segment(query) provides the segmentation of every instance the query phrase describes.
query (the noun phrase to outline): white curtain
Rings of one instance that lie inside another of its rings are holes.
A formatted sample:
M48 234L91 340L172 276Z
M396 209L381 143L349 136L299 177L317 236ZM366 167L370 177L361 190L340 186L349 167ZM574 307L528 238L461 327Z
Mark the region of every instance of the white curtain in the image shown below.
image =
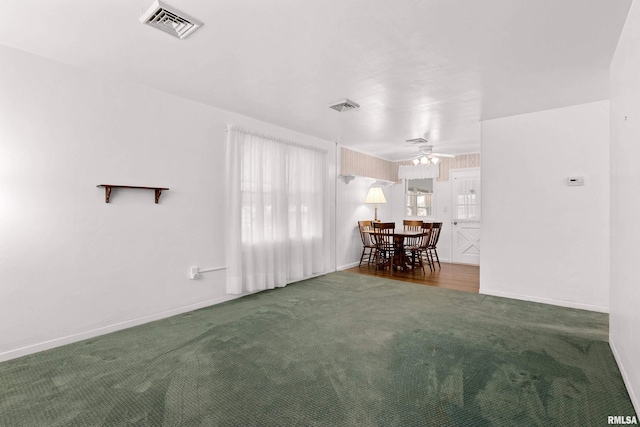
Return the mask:
M227 132L227 192L226 199L229 215L227 234L227 292L233 294L283 287L288 283L326 272L330 264L328 215L327 158L326 151L254 133L237 127L229 126Z
M419 165L415 166L407 165L400 165L398 169L398 179L421 179L432 178L437 179L439 176L439 167L436 165Z

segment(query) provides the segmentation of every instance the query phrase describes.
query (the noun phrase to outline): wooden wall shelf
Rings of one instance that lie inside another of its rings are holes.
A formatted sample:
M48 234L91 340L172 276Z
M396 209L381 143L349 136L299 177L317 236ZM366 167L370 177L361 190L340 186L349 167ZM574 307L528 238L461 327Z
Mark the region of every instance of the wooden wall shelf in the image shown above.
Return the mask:
M100 184L96 187L105 187L105 203L109 203L112 188L123 188L140 189L144 189L155 190L155 203L158 204L159 200L162 190L169 190L169 188L154 187L132 186L118 185L104 184Z

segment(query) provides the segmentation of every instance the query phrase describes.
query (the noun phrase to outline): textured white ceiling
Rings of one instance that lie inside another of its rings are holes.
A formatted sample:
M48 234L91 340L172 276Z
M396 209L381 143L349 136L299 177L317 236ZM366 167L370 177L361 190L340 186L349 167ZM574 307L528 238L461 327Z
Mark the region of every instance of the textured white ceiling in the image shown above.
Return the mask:
M0 0L0 43L116 78L127 80L303 132L391 160L409 159L418 150L403 141L424 136L441 152L463 153L480 150L480 120L608 99L608 67L632 0L327 0L168 0L169 4L204 22L204 27L183 41L137 21L153 0L109 0L100 2L81 0ZM347 97L362 105L359 110L339 113L326 106Z

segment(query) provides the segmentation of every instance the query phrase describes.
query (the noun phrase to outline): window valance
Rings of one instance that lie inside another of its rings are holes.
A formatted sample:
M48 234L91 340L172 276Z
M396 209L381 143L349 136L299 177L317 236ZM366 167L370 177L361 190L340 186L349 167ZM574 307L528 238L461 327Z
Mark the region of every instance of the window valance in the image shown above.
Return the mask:
M436 165L419 165L415 166L409 165L400 165L398 171L398 179L421 179L432 178L436 179L439 178L439 167Z

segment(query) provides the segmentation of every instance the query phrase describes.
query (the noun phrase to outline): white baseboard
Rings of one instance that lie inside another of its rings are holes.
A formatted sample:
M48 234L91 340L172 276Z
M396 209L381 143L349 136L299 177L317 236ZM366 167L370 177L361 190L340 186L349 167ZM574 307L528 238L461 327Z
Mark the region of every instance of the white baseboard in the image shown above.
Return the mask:
M359 262L355 262L353 263L347 264L342 266L338 266L336 269L336 271L340 271L359 266Z
M565 307L604 313L609 313L609 307L598 306L554 299L548 298L543 298L530 296L483 289L480 287L480 294L495 296L520 300L547 304Z
M7 351L0 354L0 362L9 360L42 351L106 334L162 319L218 304L245 296L250 294L247 293L238 295L228 295L201 302L134 319L67 336Z
M622 362L614 342L609 339L609 344L617 364L620 371L631 401L634 407L636 414L640 415L640 401L633 388L629 377Z

